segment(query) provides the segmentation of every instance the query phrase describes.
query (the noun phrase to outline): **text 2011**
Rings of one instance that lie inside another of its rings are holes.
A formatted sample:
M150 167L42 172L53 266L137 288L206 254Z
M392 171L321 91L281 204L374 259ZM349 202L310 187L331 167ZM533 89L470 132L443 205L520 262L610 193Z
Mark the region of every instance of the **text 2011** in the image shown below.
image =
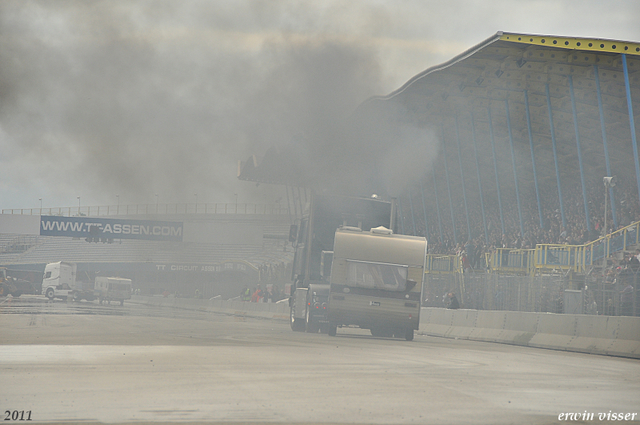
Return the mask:
M6 415L4 419L6 421L31 421L31 411L21 411L15 410L11 411L9 410L4 411L5 415Z

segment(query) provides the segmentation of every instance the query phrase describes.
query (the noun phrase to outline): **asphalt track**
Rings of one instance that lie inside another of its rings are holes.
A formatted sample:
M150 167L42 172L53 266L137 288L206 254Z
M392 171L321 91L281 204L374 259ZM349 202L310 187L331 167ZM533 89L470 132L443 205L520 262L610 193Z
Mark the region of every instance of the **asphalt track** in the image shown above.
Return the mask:
M18 299L0 298L0 412L5 423L28 422L10 419L13 412L28 412L33 423L141 423L400 424L506 424L608 423L606 414L620 412L640 424L640 362L636 360L417 335L414 341L377 338L360 329L339 329L337 337L292 332L285 321L252 319L205 312L155 308L136 304L101 306L96 303L48 302L41 297L25 296ZM557 420L561 413L580 413L582 421Z

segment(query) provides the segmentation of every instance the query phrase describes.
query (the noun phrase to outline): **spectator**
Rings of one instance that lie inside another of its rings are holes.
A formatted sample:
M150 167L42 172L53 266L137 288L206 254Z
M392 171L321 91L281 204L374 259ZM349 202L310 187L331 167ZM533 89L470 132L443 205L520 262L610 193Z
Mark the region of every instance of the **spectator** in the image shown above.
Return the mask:
M449 292L447 296L447 300L448 300L447 304L447 308L450 309L459 309L460 307L459 303L457 299L457 298L453 292Z
M259 283L258 285L254 293L253 293L251 301L254 302L258 303L263 302L264 293L263 292Z

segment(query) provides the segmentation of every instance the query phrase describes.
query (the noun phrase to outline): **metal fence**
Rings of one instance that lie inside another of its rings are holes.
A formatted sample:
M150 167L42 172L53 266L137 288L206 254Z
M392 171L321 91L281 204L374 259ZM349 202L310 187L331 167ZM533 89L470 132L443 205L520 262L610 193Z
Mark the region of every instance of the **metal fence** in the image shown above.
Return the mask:
M1 214L34 215L65 216L103 216L126 215L151 215L160 214L164 215L179 214L242 214L275 215L289 214L290 210L284 205L278 204L228 203L172 203L170 204L142 204L122 205L88 206L49 208L11 209L3 209Z
M448 307L448 293L454 293L459 301L461 308L483 310L492 310L537 312L640 316L640 293L637 289L640 282L640 272L625 271L613 277L594 276L558 275L519 276L490 273L477 273L425 275L423 306L434 307Z

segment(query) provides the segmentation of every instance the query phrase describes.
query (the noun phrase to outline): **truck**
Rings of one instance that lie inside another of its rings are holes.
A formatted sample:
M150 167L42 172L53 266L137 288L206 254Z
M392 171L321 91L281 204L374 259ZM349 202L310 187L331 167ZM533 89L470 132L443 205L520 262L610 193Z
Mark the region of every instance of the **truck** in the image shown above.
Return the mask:
M357 227L342 227L336 230L329 290L328 315L329 324L328 331L329 336L335 336L338 327L353 326L369 330L374 337L387 337L404 338L409 341L413 340L415 331L419 326L423 281L427 249L427 240L421 237L394 234L392 230L381 226L365 231Z
M331 266L336 230L342 226L356 227L365 231L381 226L394 229L395 203L381 200L377 197L363 198L312 193L307 208L300 220L291 226L289 238L294 247L294 257L292 271L292 283L288 285L291 330L299 332L320 332L327 333L329 329L329 318L328 313Z
M91 302L95 299L93 282L89 278L81 279L77 277L77 265L74 263L59 261L60 262L48 263L45 267L42 284L41 293L51 300L55 298L79 300L84 299Z
M42 284L42 294L51 300L58 298L67 300L70 299L77 301L83 300L92 301L98 298L101 302L114 300L120 301L122 306L125 299L131 299L131 280L114 277L95 277L95 279L87 273L83 273L82 277L78 276L77 265L70 262L60 261L58 262L50 263L45 266Z

